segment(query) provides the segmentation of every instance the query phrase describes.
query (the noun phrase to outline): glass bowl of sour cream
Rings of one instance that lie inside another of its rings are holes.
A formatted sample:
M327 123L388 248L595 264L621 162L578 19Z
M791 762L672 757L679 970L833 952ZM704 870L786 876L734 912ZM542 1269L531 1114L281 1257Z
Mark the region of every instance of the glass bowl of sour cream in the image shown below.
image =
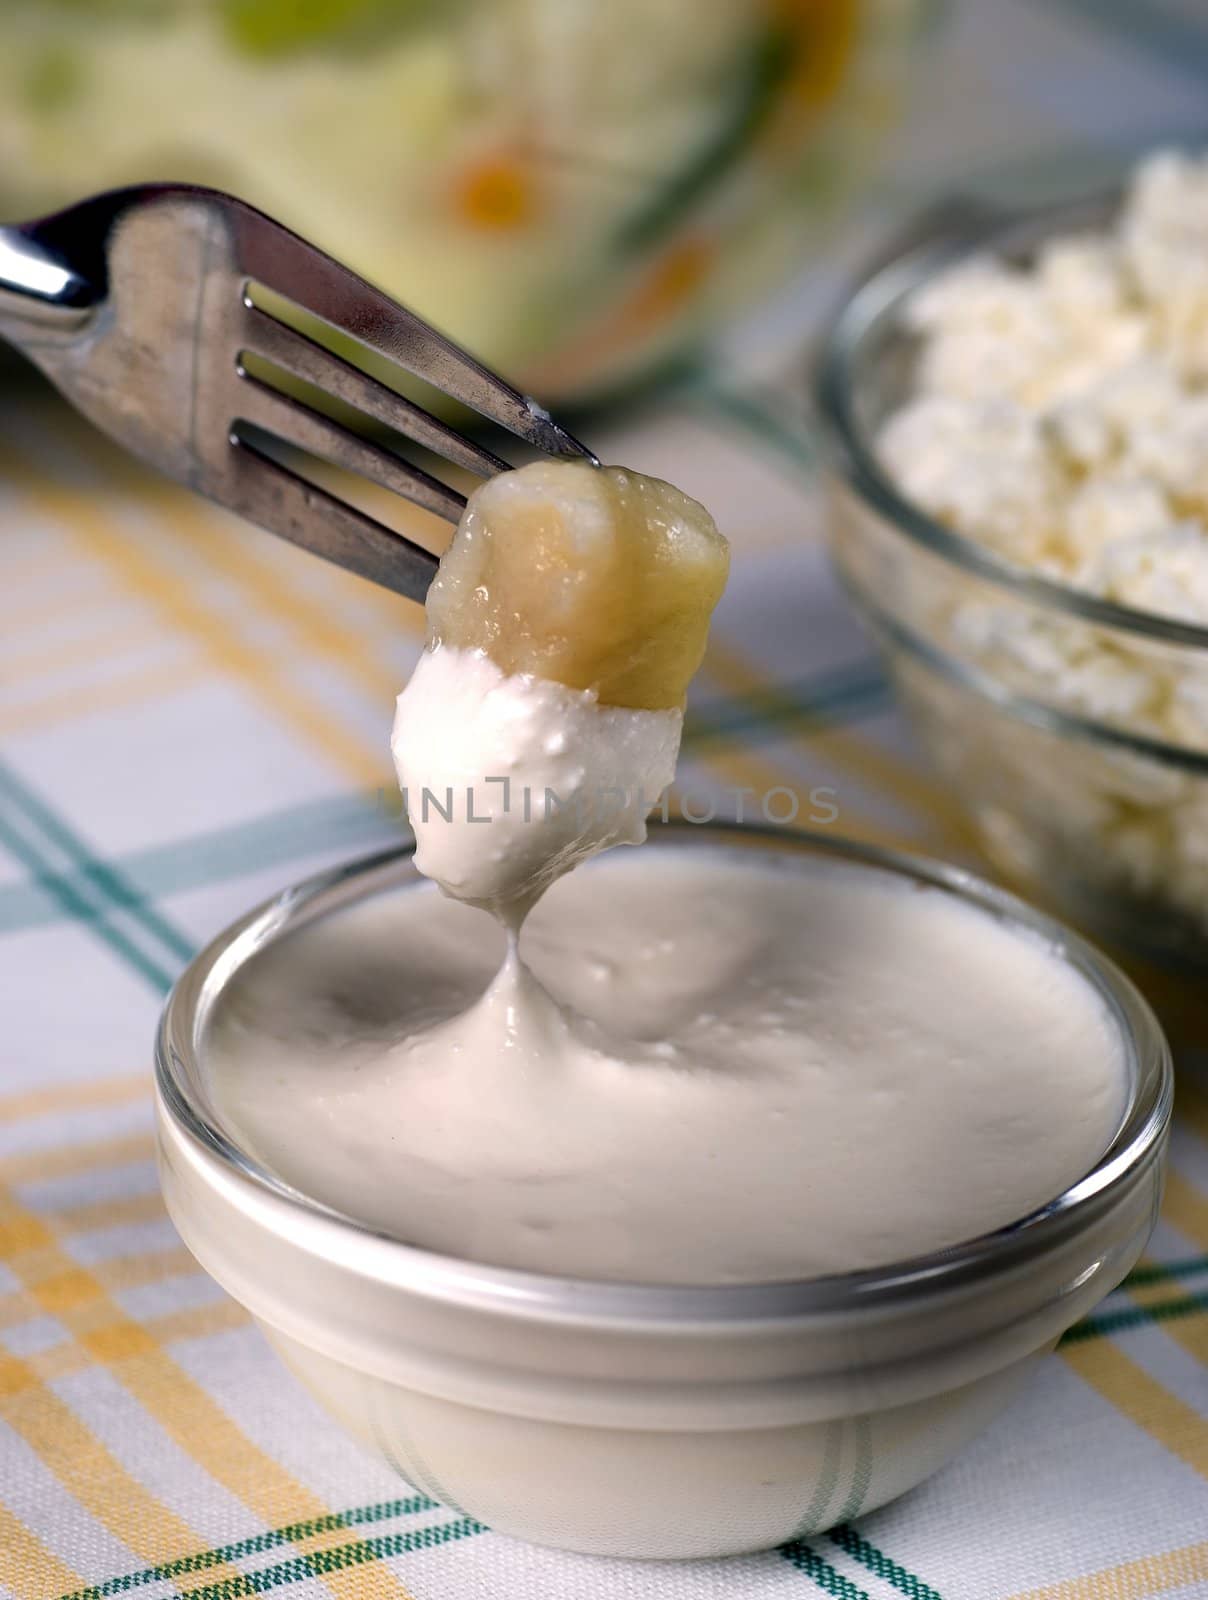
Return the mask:
M920 736L965 809L990 860L1024 891L1124 950L1193 975L1208 969L1208 478L1203 467L1208 429L1208 301L1193 241L1208 223L1208 160L1167 154L1143 163L1126 187L1008 219L971 204L942 208L915 230L915 243L865 279L829 326L818 364L814 398L828 472L831 551L841 577L877 641Z
M520 1079L458 1032L445 1062L409 1053L409 1039L456 1014L498 966L503 933L417 875L407 848L312 879L246 916L193 961L168 1000L156 1053L161 1180L170 1213L190 1251L254 1317L289 1368L351 1433L424 1492L501 1532L574 1550L634 1557L704 1557L764 1548L871 1510L932 1474L1003 1406L1032 1366L1132 1268L1155 1221L1173 1091L1169 1053L1152 1013L1127 979L1089 946L1005 893L954 868L779 829L669 826L638 852L613 851L553 886L522 934L535 978L574 1007L579 1046L528 1052ZM596 1049L606 1027L627 1051Z

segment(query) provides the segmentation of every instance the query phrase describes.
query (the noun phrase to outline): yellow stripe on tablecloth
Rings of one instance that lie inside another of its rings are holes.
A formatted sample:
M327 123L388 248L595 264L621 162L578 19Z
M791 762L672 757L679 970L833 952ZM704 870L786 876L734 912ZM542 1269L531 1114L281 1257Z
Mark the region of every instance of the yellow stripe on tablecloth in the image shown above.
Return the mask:
M50 1149L25 1151L0 1157L0 1182L18 1184L38 1180L48 1180L96 1168L154 1160L155 1142L152 1132L140 1132L94 1141L84 1141Z
M20 1435L83 1508L142 1559L154 1565L206 1545L196 1531L134 1478L73 1410L46 1386L30 1362L0 1353L0 1415ZM49 1230L0 1191L0 1257L23 1283L40 1310L58 1315L66 1327L64 1292L74 1282L76 1295L89 1293L89 1275L55 1249ZM233 1568L224 1568L225 1577L236 1578Z
M1146 1556L1089 1574L1016 1594L1010 1600L1140 1600L1208 1578L1208 1541L1152 1555Z
M171 1439L200 1467L271 1527L330 1516L328 1507L242 1432L228 1414L171 1358L148 1328L129 1317L109 1298L98 1279L57 1248L50 1227L8 1195L0 1212L0 1257L44 1308L56 1316L98 1364L103 1364ZM25 1363L7 1363L20 1371L19 1393L33 1398L35 1416L44 1410L56 1415L64 1428L74 1427L76 1447L91 1454L91 1469L85 1473L54 1451L60 1474L74 1470L80 1486L71 1488L84 1505L87 1493L110 1516L125 1514L112 1500L114 1477L106 1477L103 1446L36 1378ZM144 1502L140 1513L143 1543L154 1542L153 1553L123 1534L124 1541L154 1564L201 1547L197 1539L176 1516L129 1480ZM366 1600L366 1590L383 1600L409 1600L408 1593L388 1569L376 1562L354 1571L326 1575L322 1580L340 1600ZM46 1445L36 1425L26 1437L48 1464ZM119 1479L126 1476L114 1458L109 1458ZM316 1547L308 1540L297 1543L300 1550ZM6 1368L0 1364L0 1389Z
M78 457L87 458L109 487L127 496L144 499L160 495L176 497L182 493L80 418L74 410L68 409L56 414L57 434ZM438 554L447 545L452 533L451 524L435 513L427 512L390 490L354 475L357 507L373 518ZM348 476L316 457L305 462L305 471L319 487L341 499L347 499ZM399 597L332 564L329 569L330 582L345 584L360 595L398 608ZM446 461L434 459L433 464L445 481L467 495L478 482L477 476ZM230 513L228 527L256 540L278 537L257 528Z
M107 480L133 495L147 514L162 518L171 531L217 572L239 584L263 614L285 622L313 658L328 661L372 699L385 699L391 706L402 686L397 667L382 663L365 650L366 628L340 619L325 596L319 596L294 580L292 573L269 557L269 543L231 515L209 507L202 501L141 472L124 471L126 463L109 450L97 434L79 441L81 448ZM396 642L400 636L421 640L425 629L423 607L331 565L325 575L329 591L345 590L365 607L372 617L371 631L383 630L378 644ZM406 530L422 544L427 516L387 493L384 503L405 518L412 512L418 526Z
M69 585L35 604L22 604L14 614L3 617L3 627L6 638L10 641L29 636L36 636L46 627L67 618L77 618L81 611L96 605L104 606L113 602L115 595L110 587L77 588ZM7 469L0 460L0 473Z
M182 1308L147 1320L146 1326L161 1344L168 1344L187 1339L206 1338L218 1333L245 1326L251 1321L250 1313L236 1301L225 1296L202 1306Z
M137 1481L66 1403L45 1385L28 1361L0 1353L0 1417L24 1439L50 1471L87 1512L141 1558L155 1565L186 1551L204 1547L204 1542L193 1529ZM0 1235L15 1231L11 1212L0 1207Z
M1168 1169L1162 1208L1162 1219L1180 1231L1190 1240L1208 1251L1208 1198L1176 1169Z
M391 707L402 686L397 667L382 662L365 649L365 631L341 619L321 600L291 582L289 575L262 553L264 541L237 537L238 531L191 496L184 504L181 496L160 492L143 496L149 507L171 518L174 532L244 590L262 614L282 620L307 651L308 659L327 661L374 700L383 700ZM383 598L392 602L390 618L376 617L374 623L390 630L394 638L422 639L424 614L420 607L382 591ZM359 582L336 570L331 582Z
M56 1085L0 1096L0 1124L30 1119L56 1112L91 1109L125 1103L149 1096L151 1087L151 1074L144 1072Z
M188 1307L147 1319L141 1325L160 1344L167 1345L181 1340L207 1337L246 1326L251 1316L235 1301L224 1298L196 1307ZM43 1382L50 1382L95 1365L94 1356L77 1341L63 1342L24 1358L29 1369Z
M94 500L47 482L12 452L0 446L0 470L17 483L28 502L66 528L80 546L104 565L128 591L151 605L170 630L197 644L206 663L245 685L255 697L361 787L373 787L380 783L386 770L385 754L374 751L334 713L328 713L301 687L291 682L287 663L277 663L241 640L235 631L192 594L189 579L148 554Z
M154 1565L189 1551L204 1548L205 1543L192 1528L140 1484L64 1401L44 1384L28 1362L0 1353L0 1417L19 1434L79 1504L140 1558Z
M108 1291L121 1291L171 1279L199 1274L203 1270L183 1245L132 1256L123 1256L94 1264L89 1270L94 1278ZM43 1314L46 1309L27 1291L22 1289L0 1294L0 1329L9 1328Z
M43 1314L43 1310L26 1290L14 1290L0 1295L0 1330L7 1329L28 1321Z
M0 652L0 678L28 677L32 675L55 672L79 665L89 666L100 660L162 642L165 635L161 629L148 622L133 624L127 621L84 636L48 643L42 642L20 650Z
M869 786L882 788L888 796L916 814L944 843L969 845L973 840L969 824L939 783L884 751L871 741L834 727L816 727L798 736L802 745L818 752L830 767L848 771ZM728 642L723 642L715 635L710 638L703 668L726 693L737 699L774 691L777 683ZM786 728L785 738L793 737L790 729Z
M1208 1424L1196 1411L1163 1386L1117 1346L1110 1337L1081 1341L1063 1346L1059 1353L1071 1368L1122 1413L1200 1475L1208 1479Z
M16 1600L44 1600L73 1592L84 1586L83 1578L55 1555L4 1505L0 1503L0 1585L16 1596Z
M189 1251L182 1244L133 1256L124 1256L93 1264L90 1269L93 1275L106 1289L121 1291L176 1277L198 1274L203 1270Z
M113 1227L136 1225L158 1220L166 1215L161 1195L157 1189L139 1194L121 1196L56 1209L47 1212L47 1220L52 1223L56 1230L63 1233L85 1233Z
M75 721L87 716L158 699L196 684L203 679L203 666L201 662L185 660L156 665L145 665L130 672L98 681L88 681L44 694L36 698L0 708L0 736L10 736L31 730L42 731L57 722Z

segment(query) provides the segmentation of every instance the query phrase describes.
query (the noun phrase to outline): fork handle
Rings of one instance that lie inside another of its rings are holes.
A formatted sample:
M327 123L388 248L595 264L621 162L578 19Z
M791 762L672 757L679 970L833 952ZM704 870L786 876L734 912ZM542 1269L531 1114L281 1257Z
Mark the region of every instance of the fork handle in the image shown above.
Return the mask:
M0 227L0 329L19 343L22 328L31 331L75 328L85 318L98 297L85 279L23 227Z

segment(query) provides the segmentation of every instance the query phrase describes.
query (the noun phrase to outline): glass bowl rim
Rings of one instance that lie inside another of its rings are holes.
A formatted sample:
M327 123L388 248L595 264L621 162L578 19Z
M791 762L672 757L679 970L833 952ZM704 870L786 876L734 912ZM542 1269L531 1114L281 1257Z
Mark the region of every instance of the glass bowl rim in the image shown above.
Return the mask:
M1042 608L1076 616L1162 644L1208 652L1208 627L1128 607L1026 569L937 521L900 493L884 469L856 413L853 390L854 370L868 338L888 320L898 319L903 302L946 269L986 250L1003 256L1028 250L1054 234L1101 225L1118 210L1125 190L1120 183L1074 199L1011 213L956 196L919 215L903 232L910 244L893 250L854 284L824 328L812 370L812 407L819 426L825 460L860 498L915 543L955 565Z
M433 1252L372 1229L292 1188L237 1145L192 1094L189 1079L200 1067L196 1046L210 1008L233 973L265 944L309 918L387 887L410 862L415 847L409 843L319 873L265 902L219 934L181 973L163 1008L155 1049L156 1084L162 1110L227 1171L277 1200L387 1252L392 1269L443 1299L464 1299L554 1316L610 1322L730 1324L879 1309L966 1287L1036 1259L1110 1210L1161 1153L1171 1117L1174 1079L1170 1051L1157 1019L1131 981L1092 945L1012 894L957 866L854 841L777 826L727 823L700 825L672 822L658 836L686 846L694 839L712 845L752 844L862 864L954 895L1005 922L1037 933L1096 989L1113 1014L1128 1053L1129 1099L1115 1136L1096 1164L1059 1195L1020 1219L949 1248L871 1269L802 1279L730 1284L658 1284L566 1277L495 1266Z

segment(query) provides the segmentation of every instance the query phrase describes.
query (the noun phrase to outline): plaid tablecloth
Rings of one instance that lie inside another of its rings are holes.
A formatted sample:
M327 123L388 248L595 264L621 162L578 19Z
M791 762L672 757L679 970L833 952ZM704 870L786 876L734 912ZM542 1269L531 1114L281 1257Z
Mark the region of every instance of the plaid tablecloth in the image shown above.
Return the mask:
M1208 1597L1208 1098L1185 1069L1166 1210L1145 1263L1054 1355L1012 1410L948 1469L894 1506L825 1536L732 1562L654 1566L558 1555L506 1540L408 1490L331 1426L177 1241L156 1192L149 1099L150 1038L162 995L192 951L233 916L289 881L399 836L386 743L393 700L419 650L419 613L140 475L29 390L10 390L0 418L0 1593L7 1600L96 1600L112 1595L228 1600L250 1593L351 1600L753 1599L823 1593L844 1600L1114 1600L1151 1595ZM757 320L712 377L591 434L607 456L668 476L710 504L735 545L734 576L691 707L680 786L731 810L734 790L833 788L844 832L952 855L971 849L951 801L917 758L868 645L836 592L818 541L819 511L793 376L768 358L793 347L829 282L823 273ZM905 205L955 162L1011 189L1202 114L1208 71L1198 0L1152 6L1070 4L973 8L944 48L944 114L921 128L896 168L892 199ZM1013 161L1004 169L997 143L1009 128Z

